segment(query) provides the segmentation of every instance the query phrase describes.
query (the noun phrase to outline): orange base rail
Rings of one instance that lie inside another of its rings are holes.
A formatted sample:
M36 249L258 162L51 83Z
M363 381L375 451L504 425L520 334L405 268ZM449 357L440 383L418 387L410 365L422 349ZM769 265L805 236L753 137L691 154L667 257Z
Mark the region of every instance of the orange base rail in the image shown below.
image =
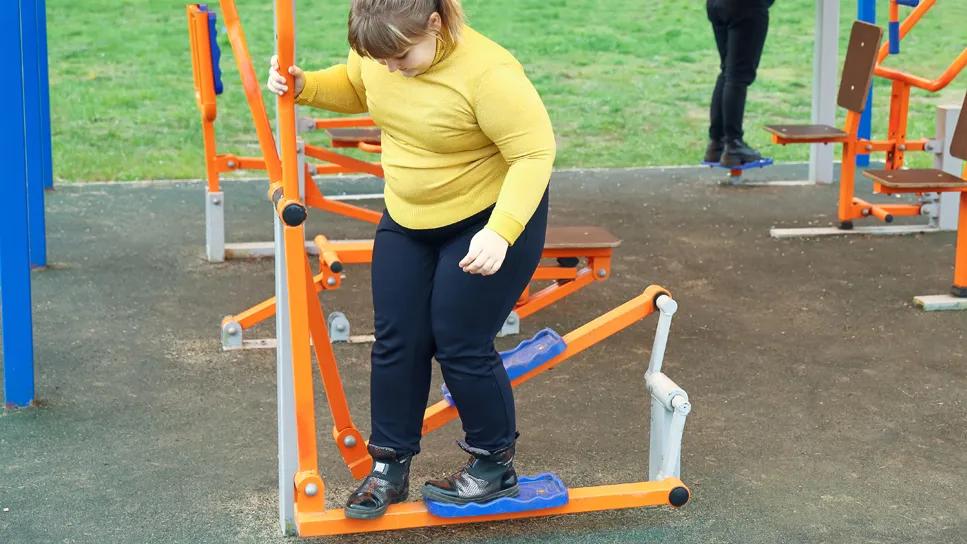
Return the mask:
M391 505L384 516L373 520L359 520L346 518L342 509L315 511L296 511L296 522L299 535L303 537L311 537L384 531L423 527L463 524L560 515L653 506L671 505L670 496L673 490L686 487L679 478L669 478L656 482L642 482L569 489L569 503L563 506L547 509L505 514L455 518L436 517L429 513L422 502L413 502Z

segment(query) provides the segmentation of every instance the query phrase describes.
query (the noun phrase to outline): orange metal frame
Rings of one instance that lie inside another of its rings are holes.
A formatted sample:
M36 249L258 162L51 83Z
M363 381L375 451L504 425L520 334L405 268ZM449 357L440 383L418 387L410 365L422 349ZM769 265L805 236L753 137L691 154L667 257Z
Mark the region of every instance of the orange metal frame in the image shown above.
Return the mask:
M878 51L874 74L892 81L889 122L887 138L883 140L857 138L861 112L847 111L843 130L848 135L841 137L790 140L773 133L772 142L783 145L794 143L841 143L843 147L838 206L838 218L842 226L848 228L852 226L852 220L871 216L889 224L896 216L920 216L922 204L874 204L855 196L856 156L879 152L886 152L886 169L899 169L903 167L905 152L926 150L929 140L925 138L907 139L907 124L909 109L909 98L911 85L934 93L942 89L952 81L967 64L967 48L965 48L938 78L932 81L894 69L881 66L889 52L889 45L885 40ZM900 25L901 40L934 4L937 0L923 0ZM874 192L881 192L875 188Z
M280 166L261 158L218 153L215 128L217 116L217 99L214 88L208 20L208 13L200 10L197 5L191 4L187 6L188 23L196 101L200 111L205 154L207 187L209 192L221 192L220 177L222 173L243 169L267 171L269 179L275 181L281 179ZM362 173L383 177L382 168L378 162L369 162L349 157L326 148L306 144L305 155L325 162L306 165L306 177L307 205L328 212L375 224L379 221L381 213L364 208L327 199L318 188L312 174ZM262 98L259 81L256 76L234 0L220 0L223 19L239 72L246 99L249 105L258 140L263 157L268 156L266 146L273 143L272 131ZM374 126L371 118L314 119L314 128L361 127ZM362 142L358 148L371 153L379 153L382 149Z
M347 465L355 477L360 478L370 469L371 460L366 452L364 441L352 422L335 359L323 320L321 305L308 303L315 289L304 241L304 213L299 213L298 164L295 106L292 92L279 97L278 116L283 177L280 192L273 196L282 221L286 268L285 281L290 288L288 301L298 456L298 468L293 482L296 527L301 536L316 536L464 523L669 504L671 490L684 486L680 479L673 477L655 481L570 489L570 502L562 507L528 512L467 518L439 518L431 516L421 502L392 505L383 517L366 521L346 519L341 509L326 510L323 480L318 470L311 348L315 350L328 403L335 422L333 436ZM513 385L523 383L654 312L657 297L668 292L657 286L651 286L640 296L565 336L567 350L548 363L514 380ZM294 62L294 17L291 0L276 1L277 50L282 74ZM444 403L439 403L427 409L423 431L428 432L455 418L457 410ZM336 256L324 249L322 262L335 263Z
M582 267L552 266L540 265L532 278L532 282L547 281L552 283L534 293L529 286L517 301L515 308L519 318L523 319L588 286L597 281L604 281L610 277L613 248L555 248L543 250L542 257L546 259L583 258L586 262ZM349 241L330 241L320 234L314 241L319 251L319 273L313 276L314 292L337 289L342 285L343 264L367 264L372 262L373 240ZM223 328L230 323L237 324L243 332L276 315L276 297L271 297L237 314L225 317L222 322Z
M888 194L927 192L960 192L957 235L955 249L953 288L952 291L956 296L961 297L967 292L967 190L961 189L953 189L946 187L921 187L916 190L904 188L889 187L881 184L874 179L874 192ZM967 180L967 162L965 162L960 178Z

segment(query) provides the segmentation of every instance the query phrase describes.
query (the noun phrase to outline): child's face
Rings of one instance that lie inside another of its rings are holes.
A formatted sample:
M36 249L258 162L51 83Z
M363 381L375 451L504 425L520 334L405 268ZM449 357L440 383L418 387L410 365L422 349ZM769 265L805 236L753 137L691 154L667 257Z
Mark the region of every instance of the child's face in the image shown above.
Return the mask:
M430 34L414 41L413 45L395 57L384 59L375 59L380 63L386 66L391 73L398 71L405 77L413 77L421 74L431 67L436 54L437 40L436 36L442 28L440 14L433 12L428 21L428 29L432 31Z

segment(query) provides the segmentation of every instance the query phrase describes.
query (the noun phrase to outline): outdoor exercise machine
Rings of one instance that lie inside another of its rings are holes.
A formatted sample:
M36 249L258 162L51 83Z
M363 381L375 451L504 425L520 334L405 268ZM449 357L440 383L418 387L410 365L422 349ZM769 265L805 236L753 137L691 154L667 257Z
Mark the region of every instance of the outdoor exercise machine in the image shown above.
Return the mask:
M955 175L940 169L892 169L864 170L863 175L873 180L875 193L892 194L919 193L946 193L954 195L960 200L953 283L949 295L917 296L914 300L917 305L926 310L967 310L967 163L959 176ZM967 162L967 93L965 95L958 120L946 152L955 157Z
M633 483L568 489L555 477L546 474L534 479L522 478L522 496L461 510L439 505L411 502L391 506L385 515L374 520L348 520L340 509L326 509L324 483L318 468L316 427L311 355L314 349L335 426L332 435L348 468L357 479L366 475L371 465L361 433L353 426L325 326L321 306L309 303L316 290L304 241L304 224L309 211L299 192L299 178L304 175L297 151L295 103L290 91L277 99L282 176L271 196L275 210L278 358L280 520L283 530L291 530L305 537L476 522L655 505L682 506L690 496L679 476L681 436L690 406L686 392L660 371L671 321L677 305L666 290L654 285L639 296L559 339L548 333L517 349L526 366L511 383L517 386L656 311L661 314L645 380L652 399L651 445L648 481ZM292 0L276 0L276 30L280 72L286 74L294 59L294 17ZM426 409L423 432L430 432L456 417L456 409L444 400ZM541 354L560 352L548 359Z
M901 234L941 230L940 199L936 193L921 193L917 203L891 204L874 204L857 197L855 191L856 156L885 151L887 169L899 169L903 167L904 153L914 151L932 151L942 160L943 135L939 134L936 140L908 138L906 134L910 87L914 86L932 92L942 89L967 65L967 47L963 50L940 76L932 81L897 70L881 66L889 51L889 43L880 46L882 30L874 25L856 20L852 28L837 100L838 105L847 110L844 129L819 124L805 125L770 125L766 127L775 142L783 145L791 143L839 143L843 145L838 212L839 228L771 229L773 237L815 236L851 232L874 234ZM866 99L874 74L890 79L893 84L888 135L884 141L858 137L859 119L867 105ZM872 216L890 224L896 216L928 215L928 224L854 228L854 219ZM899 38L904 37L934 4L936 0L922 0L899 28Z
M227 258L241 258L271 255L271 242L225 243L225 197L220 178L222 173L245 169L267 171L271 179L279 179L280 174L271 170L276 165L266 164L263 157L243 156L218 152L215 130L217 115L217 97L224 89L220 66L221 51L217 42L217 16L204 4L191 4L186 7L196 103L201 117L207 185L205 199L206 229L206 254L209 261L220 262ZM300 153L321 162L305 161L305 200L310 207L373 224L378 223L381 213L323 196L315 181L313 175L356 173L382 177L382 168L379 163L360 160L333 150L352 148L375 154L381 153L379 132L367 116L322 119L300 118L298 122L299 133L319 129L326 130L330 139L329 148L306 144L300 145ZM220 0L224 22L263 154L271 136L271 128L262 98L260 81L256 77L243 29L234 0Z
M221 0L222 11L263 156L243 158L232 155L218 155L214 149L215 96L219 87L218 48L214 41L215 14L202 4L189 4L187 8L197 101L201 110L209 176L206 198L206 236L209 256L272 256L271 243L250 243L224 244L224 194L218 188L218 174L224 169L247 165L266 170L270 179L279 179L281 166L269 159L274 142L272 131L234 0ZM500 332L504 335L518 334L520 320L593 283L610 277L611 255L621 241L603 228L591 226L549 228L543 257L553 261L539 267L532 280L550 283L535 293L528 287ZM345 172L351 167L381 177L382 171L378 164L366 163L305 143L299 138L297 148L303 171L301 186L307 206L373 223L378 222L380 213L332 200L322 195L312 175ZM305 244L311 253L321 255L324 249L337 257L330 263L320 258L320 272L313 277L319 290L339 288L344 264L364 264L372 261L372 240L329 241L322 236ZM297 120L297 128L303 130L309 126L327 127L333 147L353 147L379 153L380 133L369 118ZM276 314L273 296L222 320L221 335L224 349L274 347L273 339L246 339L245 331ZM333 341L365 340L366 336L352 336L348 318L341 312L333 312L327 319ZM308 158L329 160L329 166L310 166Z

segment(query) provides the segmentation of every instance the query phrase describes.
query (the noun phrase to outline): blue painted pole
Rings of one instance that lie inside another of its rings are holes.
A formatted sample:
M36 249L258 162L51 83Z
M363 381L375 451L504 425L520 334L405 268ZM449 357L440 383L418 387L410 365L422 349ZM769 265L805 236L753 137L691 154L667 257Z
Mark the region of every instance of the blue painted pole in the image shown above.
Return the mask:
M43 179L43 186L47 189L53 189L52 146L50 114L49 79L46 15L46 0L34 0L36 8L38 56L38 79L40 83L41 99L41 130L42 156L44 172Z
M52 185L50 147L51 140L49 118L49 91L46 56L45 0L20 0L22 23L23 93L24 91L27 150L27 178L30 257L32 267L44 267L47 263L44 193L45 188Z
M872 127L871 121L872 117L873 85L871 85L868 95L866 105L860 119L860 123L858 129L858 137L868 139L871 137ZM864 22L876 24L876 0L858 0L857 5L857 19ZM856 166L865 167L869 166L870 160L870 155L856 155Z
M34 399L33 342L27 204L27 143L25 129L21 19L21 1L0 1L0 61L3 73L15 75L10 84L0 85L0 101L7 111L0 118L0 163L3 167L4 190L0 196L0 310L2 316L3 381L5 405L21 407L30 405Z

